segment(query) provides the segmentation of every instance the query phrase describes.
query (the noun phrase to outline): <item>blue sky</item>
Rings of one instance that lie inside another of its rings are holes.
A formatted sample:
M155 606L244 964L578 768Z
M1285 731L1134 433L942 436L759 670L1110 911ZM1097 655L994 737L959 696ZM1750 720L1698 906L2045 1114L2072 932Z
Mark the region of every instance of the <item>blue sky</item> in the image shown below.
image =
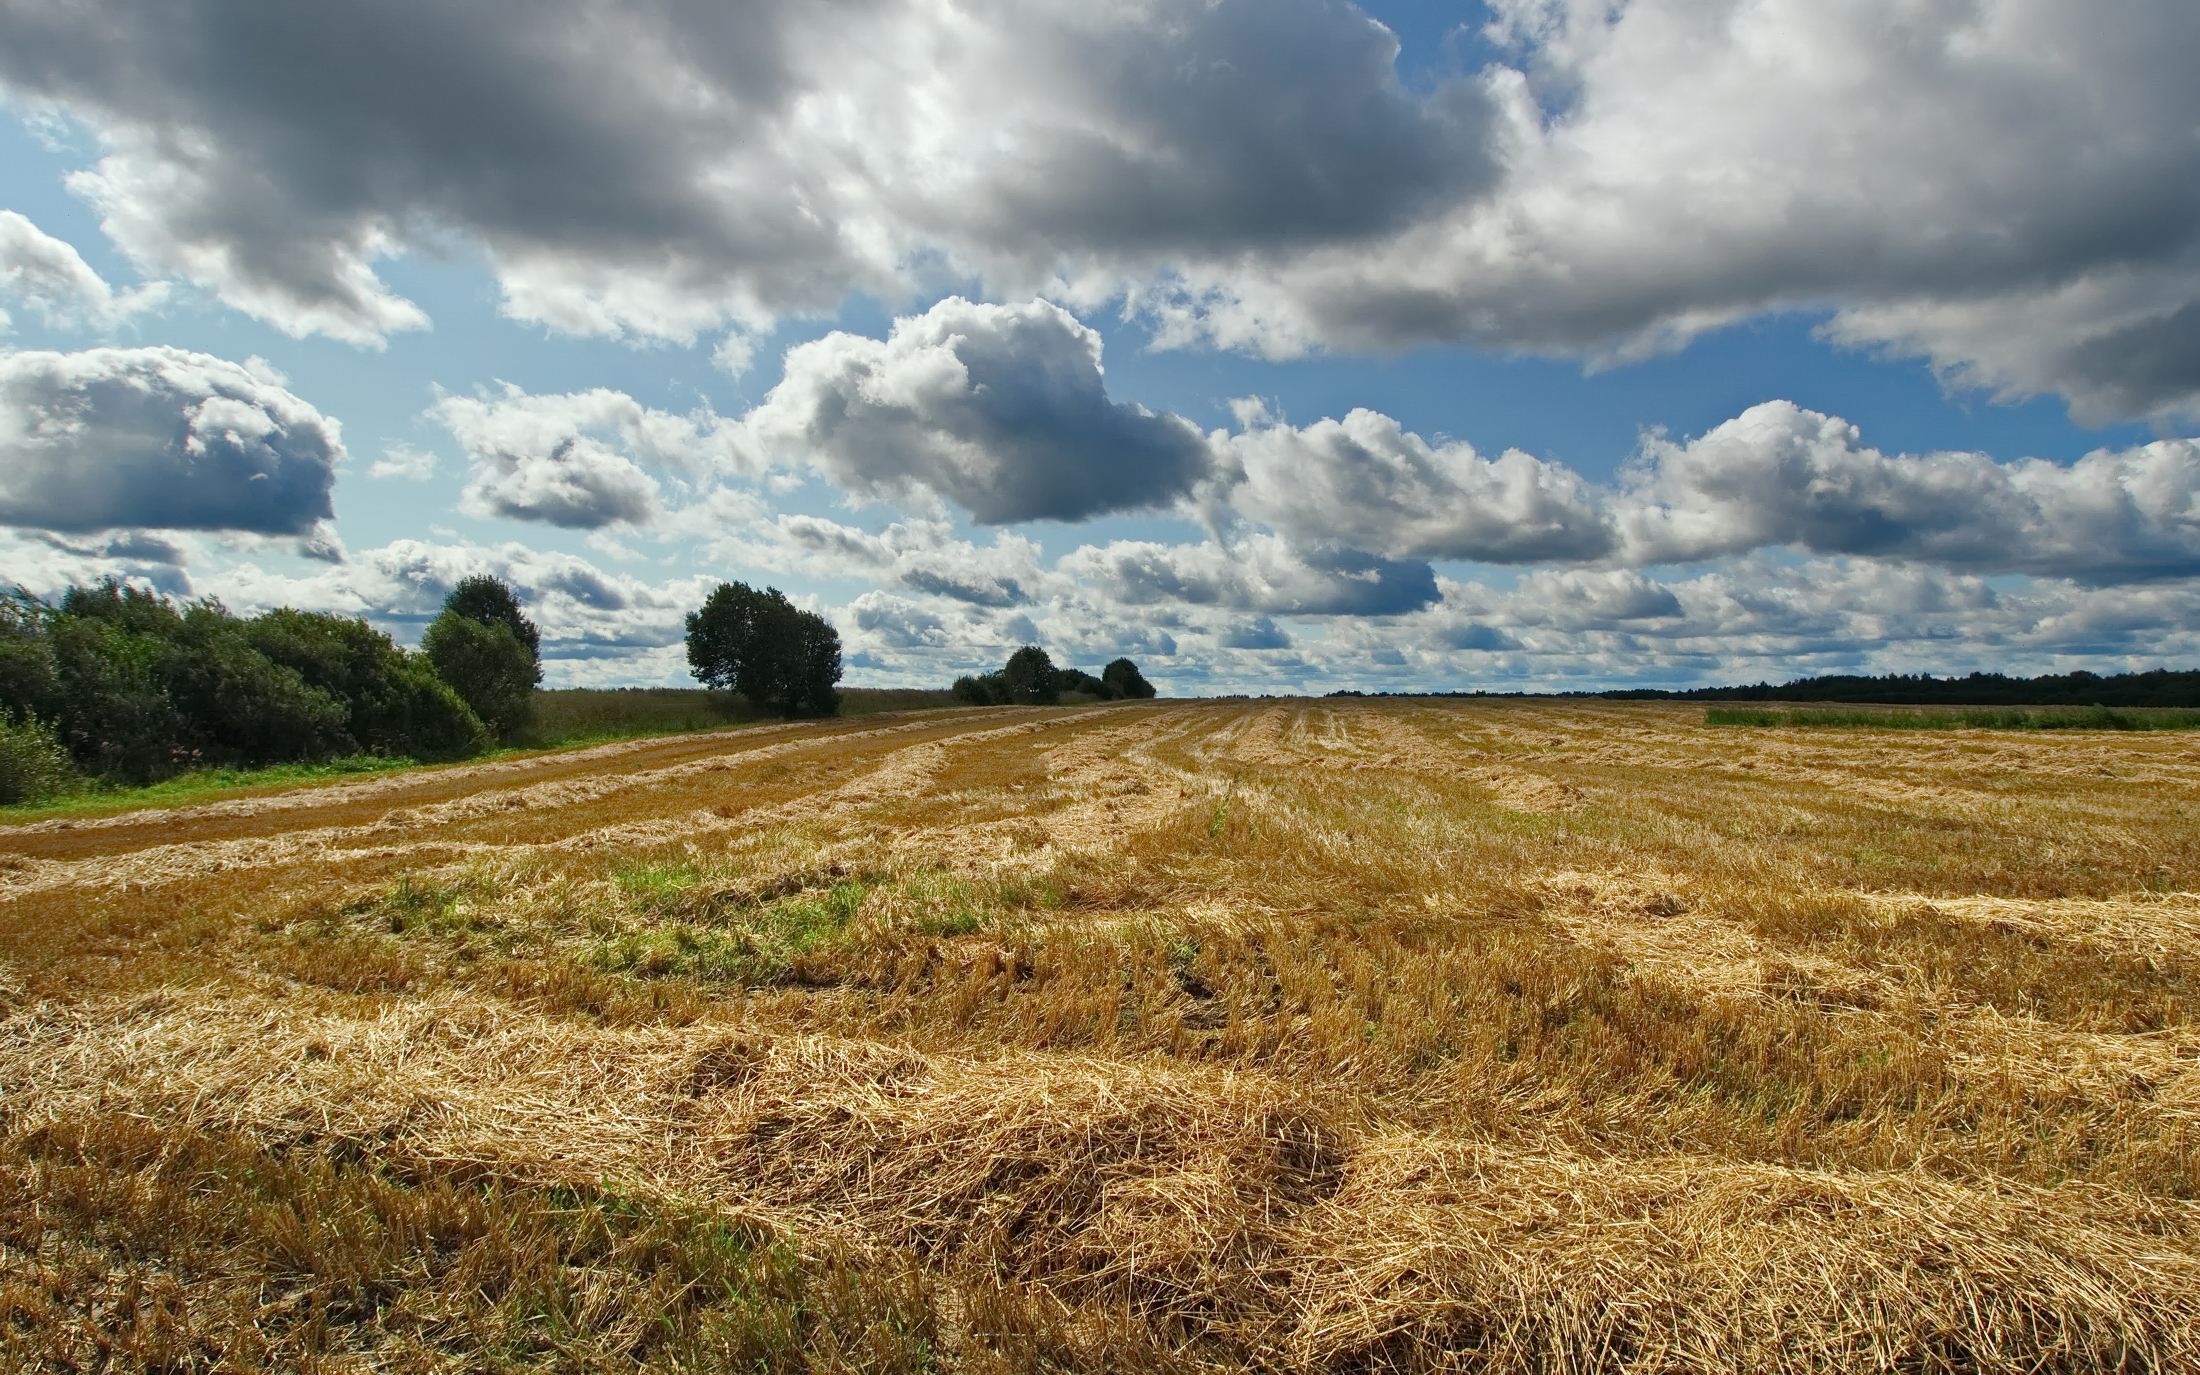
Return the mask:
M0 576L42 592L109 572L246 609L286 603L364 615L408 641L455 578L484 570L512 579L544 625L552 682L680 682L679 618L719 578L778 584L837 622L855 683L943 683L1031 640L1086 668L1127 652L1170 692L1683 685L1831 671L2113 670L2200 661L2200 176L2189 68L2200 23L2180 5L2112 3L2088 26L2044 2L1943 9L1771 0L1468 4L859 4L837 29L813 9L560 1L544 17L408 4L307 17L204 0L97 27L42 8L0 6L0 310Z

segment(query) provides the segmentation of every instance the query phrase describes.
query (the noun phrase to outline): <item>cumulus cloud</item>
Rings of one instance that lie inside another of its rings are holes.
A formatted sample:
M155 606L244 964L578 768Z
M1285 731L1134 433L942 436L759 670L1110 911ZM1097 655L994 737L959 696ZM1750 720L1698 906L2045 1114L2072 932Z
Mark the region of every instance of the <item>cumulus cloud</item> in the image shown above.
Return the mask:
M623 392L600 388L578 393L533 395L507 383L500 393L480 396L443 396L428 411L451 432L469 461L471 473L462 501L469 514L545 523L566 528L593 529L614 524L646 524L662 512L661 487L640 463L692 473L713 467L725 455L721 421L707 414L684 417L646 407Z
M115 324L165 298L165 284L155 283L127 292L118 292L85 262L73 245L43 233L32 221L13 210L0 210L0 293L11 295L34 307L49 324L105 326ZM0 330L9 326L8 315L0 311Z
M273 370L173 348L102 348L72 353L29 351L0 353L0 523L73 533L120 527L239 531L303 537L330 515L335 466L344 456L339 424L287 390Z
M1685 444L1652 438L1613 509L1629 563L1692 562L1769 545L1910 560L1990 573L2033 573L2098 583L2200 574L2200 443L2166 439L2120 452L2098 451L2066 468L2036 459L2002 464L1978 452L1891 456L1864 446L1854 425L1783 401L1763 403Z
M946 502L985 525L1153 508L1200 514L1216 533L1200 546L1129 541L1080 550L1056 571L1100 579L1128 604L1173 602L1302 615L1396 614L1435 598L1431 559L1532 566L1632 568L1718 559L1765 548L1912 561L1983 574L2035 574L2099 584L2200 575L2200 442L2171 438L2062 465L1967 452L1892 455L1868 446L1852 423L1784 401L1765 402L1691 440L1649 435L1612 485L1591 484L1565 465L1512 450L1488 459L1464 441L1431 442L1372 410L1292 427L1250 401L1236 405L1242 429L1202 435L1186 420L1109 399L1096 335L1053 304L979 305L953 297L874 340L840 332L790 350L783 382L740 419L658 412L617 391L442 397L429 413L451 431L473 467L463 504L471 513L588 529L661 522L658 533L704 537L719 554L759 567L817 577L866 576L883 586L1003 607L1050 595L1035 543L1001 536L985 549L955 535ZM759 494L723 485L724 478L777 480L789 469L816 471L858 502L895 501L918 511L874 534L813 515L775 515ZM419 472L427 456L393 449L375 475ZM673 508L651 469L684 475Z
M1289 615L1378 616L1402 614L1433 602L1438 597L1435 576L1426 563L1387 560L1355 550L1303 548L1272 534L1255 534L1231 546L1213 542L1194 545L1174 545L1145 541L1115 541L1103 546L1083 546L1060 561L1061 569L1096 586L1107 600L1136 606L1173 603Z
M1464 82L1418 98L1396 79L1392 35L1340 0L1135 0L1097 5L846 0L725 6L674 0L449 6L413 0L308 15L265 0L129 1L103 14L23 0L0 8L0 78L21 98L60 106L97 127L108 152L76 185L104 211L110 235L150 269L187 276L283 328L371 341L424 320L374 275L377 258L453 230L488 247L514 313L564 329L686 339L729 319L753 331L777 311L831 307L850 286L892 293L943 251L970 265L1044 275L1064 253L1141 262L1187 250L1222 256L1378 232L1489 177L1486 98Z
M1394 37L1344 0L967 0L774 0L731 8L683 0L383 4L304 12L266 0L123 0L97 7L12 0L0 7L0 81L20 103L69 112L97 130L105 155L73 183L145 271L186 277L284 329L373 342L426 319L375 275L379 258L454 235L485 246L513 314L566 330L687 340L730 323L734 365L779 314L833 309L851 288L887 297L976 277L1001 294L1054 283L1085 304L1127 294L1182 338L1284 354L1318 346L1392 349L1434 339L1618 360L1765 310L1826 309L1840 338L1920 352L1952 378L2012 393L2059 390L2090 416L2191 413L2199 403L2200 123L2200 10L2157 0L1898 5L1872 0L1490 0L1487 35L1501 61L1421 93L1399 83Z
M1299 539L1329 540L1397 557L1457 559L1496 563L1587 560L1605 555L1616 541L1587 484L1569 469L1514 450L1487 461L1466 443L1431 444L1387 416L1363 408L1301 428L1272 423L1258 408L1240 407L1251 426L1221 442L1222 455L1234 483L1228 499L1239 512Z
M885 586L989 608L1029 605L1057 579L1041 567L1042 546L1009 532L997 533L989 547L958 538L950 521L920 518L897 521L874 533L815 516L782 514L712 542L711 553L747 566L823 579L860 576Z
M1189 274L1155 293L1180 336L1287 352L1314 344L1394 347L1434 337L1615 360L1677 346L1699 332L1772 308L1829 308L1841 338L1920 351L1951 377L2015 393L2060 390L2093 417L2194 410L2200 382L2181 313L2200 299L2200 93L2186 75L2200 43L2200 11L2141 0L2078 9L2050 0L1892 7L1877 0L1494 0L1491 34L1515 64L1484 75L1504 111L1499 188L1433 213L1375 246L1324 246L1293 257Z
M1209 454L1200 432L1187 421L1107 399L1099 336L1061 308L1044 301L992 306L949 297L920 316L897 318L886 341L839 332L788 351L782 382L742 421L740 444L761 463L812 465L853 496L875 500L907 500L926 494L953 501L986 525L1043 519L1072 521L1107 512L1162 506L1186 494L1208 470Z
M1514 451L1486 461L1465 443L1430 444L1389 417L1363 410L1300 428L1272 423L1255 407L1240 408L1252 424L1240 434L1215 436L1218 500L1299 546L1357 548L1388 559L1453 559L1499 564L1642 566L1703 561L1770 547L1913 561L1984 574L2036 574L2097 584L2200 575L2200 441L2167 439L2121 451L2098 451L2067 467L2032 458L2005 462L1975 451L1893 456L1868 446L1850 422L1781 401L1760 404L1690 441L1648 436L1613 488L1594 487L1564 466Z

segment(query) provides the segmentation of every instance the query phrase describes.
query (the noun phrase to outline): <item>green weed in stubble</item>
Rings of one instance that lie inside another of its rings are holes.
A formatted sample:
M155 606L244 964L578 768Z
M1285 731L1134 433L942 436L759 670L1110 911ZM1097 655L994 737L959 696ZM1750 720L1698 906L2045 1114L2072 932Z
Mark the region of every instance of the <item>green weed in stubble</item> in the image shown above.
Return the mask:
M822 891L804 893L757 907L712 914L710 922L667 921L637 930L628 930L599 941L588 961L598 971L648 978L688 977L706 981L758 985L785 981L796 972L796 964L832 945L855 918L872 886L866 879L846 879Z

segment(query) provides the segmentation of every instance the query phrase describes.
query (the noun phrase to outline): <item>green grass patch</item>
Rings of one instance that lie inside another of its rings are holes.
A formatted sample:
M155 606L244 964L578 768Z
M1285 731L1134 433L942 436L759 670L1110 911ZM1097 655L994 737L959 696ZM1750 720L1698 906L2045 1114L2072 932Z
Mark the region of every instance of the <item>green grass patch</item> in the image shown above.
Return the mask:
M341 914L396 935L414 934L448 938L504 929L504 922L483 915L481 906L496 895L487 882L469 877L443 883L412 878L408 874L383 893L347 906Z
M702 919L667 921L609 936L598 943L589 961L598 971L651 978L678 977L752 985L782 982L795 973L798 961L833 944L858 914L872 885L862 879L849 879L759 905L749 905L736 896L720 902L696 895L697 883L685 885L631 869L618 878L630 901L645 911L681 910L698 913Z
M354 776L421 767L420 761L403 757L357 755L318 763L283 764L260 769L214 768L195 770L148 786L130 787L88 783L83 790L41 805L0 808L0 812L10 823L87 810L122 810L206 802L265 788L318 783Z
M2165 708L2095 708L1972 708L1953 710L1914 711L1860 708L1816 708L1778 709L1717 707L1706 710L1705 726L1862 728L1884 730L1982 729L2020 731L2067 730L2115 731L2200 730L2200 710Z
M629 906L647 916L674 916L695 897L697 891L711 876L694 864L654 864L643 862L630 862L619 865L612 877Z

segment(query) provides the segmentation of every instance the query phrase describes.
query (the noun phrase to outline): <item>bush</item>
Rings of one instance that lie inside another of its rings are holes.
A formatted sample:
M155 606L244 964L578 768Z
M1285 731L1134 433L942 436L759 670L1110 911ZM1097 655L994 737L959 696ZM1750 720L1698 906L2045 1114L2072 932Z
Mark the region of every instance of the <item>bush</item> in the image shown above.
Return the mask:
M708 686L737 691L761 711L789 717L822 717L836 714L840 700L835 687L842 674L839 634L822 617L795 607L775 588L757 590L739 582L719 584L699 610L687 616L687 653L693 676Z
M186 607L178 635L169 643L153 677L178 712L189 722L193 745L206 762L261 767L277 762L328 758L356 751L346 729L348 711L330 693L308 684L296 669L274 662L251 646L244 623L213 601Z
M297 671L307 683L324 691L347 707L346 730L358 749L376 755L442 760L468 756L488 747L492 737L480 717L438 673L430 660L409 654L361 620L281 608L247 622L246 632L252 647L272 661Z
M1055 670L1055 684L1058 694L1078 693L1110 701L1120 695L1109 684L1081 670L1064 668Z
M46 633L50 609L19 587L12 593L0 597L0 711L23 717L50 719L59 708L60 684L52 646Z
M960 702L980 706L1009 704L1011 700L1000 670L978 676L965 675L955 680L951 690Z
M1156 694L1129 659L1118 659L1108 665L1099 679L1078 669L1054 667L1049 655L1040 647L1027 645L1013 653L1003 668L980 675L966 675L955 680L951 690L958 701L973 705L1054 704L1063 693L1083 693L1109 701L1126 697L1151 698Z
M52 726L31 717L14 717L0 712L0 805L10 806L45 802L74 789L81 781Z
M1156 690L1142 675L1135 664L1127 658L1119 658L1106 665L1101 675L1102 681L1112 689L1111 696L1134 699L1150 699L1156 697Z
M20 592L0 601L0 716L45 722L81 770L117 781L144 785L201 766L263 767L286 762L314 762L371 751L384 756L451 758L473 753L488 742L481 721L424 660L408 655L361 621L281 609L243 621L212 600L177 605L156 594L112 581L69 589L54 607Z

